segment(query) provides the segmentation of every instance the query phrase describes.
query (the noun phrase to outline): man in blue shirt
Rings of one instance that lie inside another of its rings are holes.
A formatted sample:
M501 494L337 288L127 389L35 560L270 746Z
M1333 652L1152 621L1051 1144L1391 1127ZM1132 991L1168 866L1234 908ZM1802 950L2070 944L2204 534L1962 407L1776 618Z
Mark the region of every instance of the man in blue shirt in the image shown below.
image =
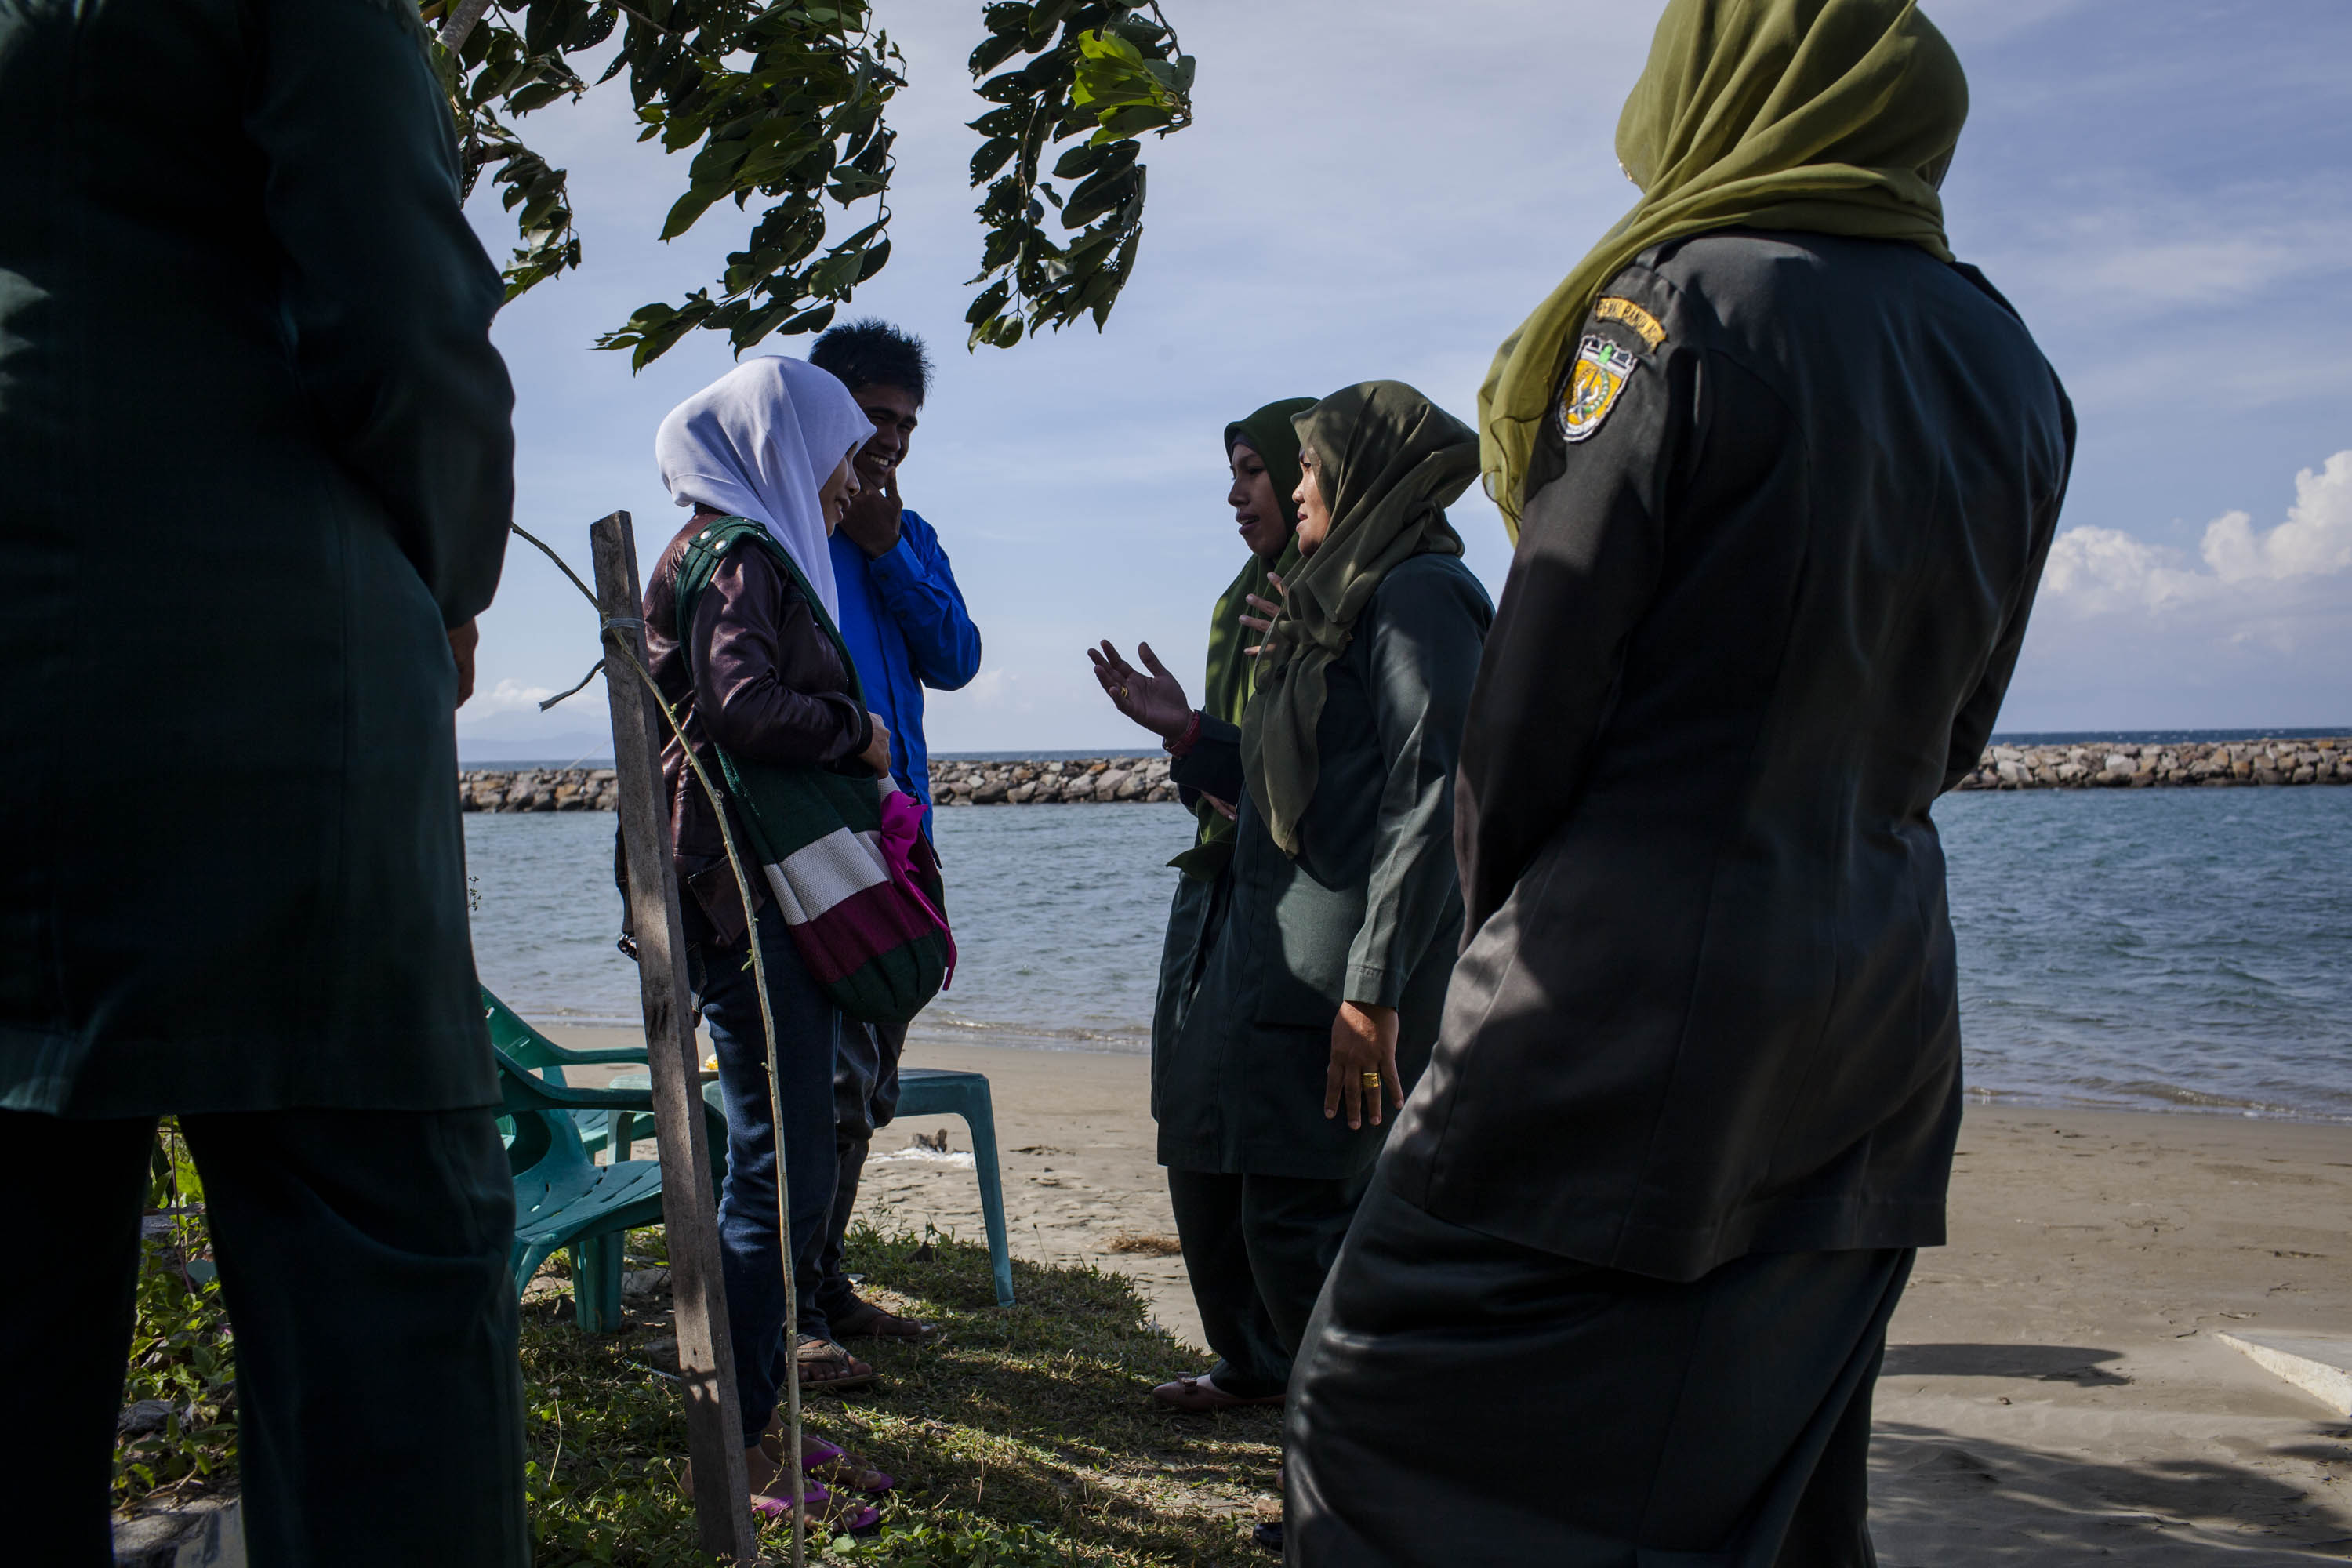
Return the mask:
M922 341L879 320L868 319L834 328L819 337L808 358L846 384L877 429L856 458L861 491L829 542L839 599L838 624L859 677L867 707L881 717L891 735L891 772L898 785L923 803L925 829L931 830L931 795L922 721L924 687L958 690L978 673L982 645L934 530L901 500L897 479L918 424L931 369ZM858 1299L842 1270L843 1244L872 1132L889 1121L898 1096L898 1067L905 1027L853 1027L845 1033L835 1077L837 1178L836 1201L819 1295L836 1337L924 1338L929 1330Z

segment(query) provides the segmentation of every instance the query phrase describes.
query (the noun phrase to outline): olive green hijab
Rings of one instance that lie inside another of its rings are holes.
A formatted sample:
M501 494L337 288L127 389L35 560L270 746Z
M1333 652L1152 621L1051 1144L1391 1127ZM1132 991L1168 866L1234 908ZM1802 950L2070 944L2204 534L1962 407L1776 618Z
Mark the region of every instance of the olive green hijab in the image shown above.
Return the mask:
M1343 389L1295 417L1299 441L1316 454L1318 481L1333 520L1327 538L1286 579L1282 611L1270 631L1243 726L1243 756L1251 797L1277 846L1294 858L1300 849L1302 822L1320 774L1316 729L1325 702L1328 667L1348 648L1357 621L1390 569L1421 552L1460 555L1464 547L1443 510L1465 489L1478 471L1475 433L1406 384L1374 381Z
M1498 351L1480 395L1481 469L1516 542L1528 458L1577 335L1601 290L1643 249L1683 236L1736 226L1900 240L1950 259L1937 190L1968 111L1967 82L1955 51L1911 0L1667 0L1644 71L1623 108L1615 142L1620 163L1643 195Z
M1299 440L1292 417L1314 406L1315 399L1300 397L1276 401L1226 426L1223 442L1229 458L1235 446L1248 445L1264 461L1289 536L1276 561L1270 563L1254 553L1218 600L1210 631L1202 712L1237 725L1242 721L1251 691L1252 661L1240 651L1246 640L1238 617L1250 613L1249 595L1274 600L1268 570L1290 580L1299 559L1295 535L1297 519L1292 494L1299 482ZM1201 879L1213 881L1231 859L1235 825L1202 797L1192 807L1200 824L1194 847L1169 863Z

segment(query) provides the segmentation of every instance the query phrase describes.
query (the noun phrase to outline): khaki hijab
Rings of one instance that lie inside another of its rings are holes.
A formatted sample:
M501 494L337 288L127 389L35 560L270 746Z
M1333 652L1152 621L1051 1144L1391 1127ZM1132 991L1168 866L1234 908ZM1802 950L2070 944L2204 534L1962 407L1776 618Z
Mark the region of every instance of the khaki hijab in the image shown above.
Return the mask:
M1619 160L1643 195L1497 352L1479 398L1481 469L1516 542L1528 460L1575 340L1600 291L1643 249L1684 236L1737 226L1906 241L1949 260L1937 188L1968 112L1967 81L1955 52L1912 0L1668 0L1645 68L1624 106L1615 140Z
M1459 555L1464 548L1443 509L1466 488L1477 471L1478 441L1468 427L1404 383L1373 382L1349 387L1322 400L1294 420L1302 444L1316 454L1318 479L1333 521L1328 536L1291 576L1255 676L1255 689L1242 727L1244 770L1252 799L1279 848L1294 858L1300 851L1302 822L1320 774L1317 736L1329 665L1348 648L1357 621L1390 569L1423 552Z

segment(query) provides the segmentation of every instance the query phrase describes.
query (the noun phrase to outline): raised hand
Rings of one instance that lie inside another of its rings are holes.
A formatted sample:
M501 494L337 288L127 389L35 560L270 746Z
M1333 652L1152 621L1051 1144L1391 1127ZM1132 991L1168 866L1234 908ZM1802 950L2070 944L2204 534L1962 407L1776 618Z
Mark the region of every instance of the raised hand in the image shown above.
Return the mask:
M1240 624L1259 633L1262 637L1270 630L1275 619L1278 618L1282 605L1253 594L1247 596L1247 603L1261 612L1260 616L1243 615L1238 617ZM1268 572L1268 578L1277 594L1286 597L1286 587L1279 574ZM1255 657L1267 646L1262 642L1242 649L1244 655Z
M871 559L878 558L895 547L900 538L902 504L896 484L896 467L887 471L880 482L863 484L840 524L839 531Z
M1178 679L1166 669L1147 643L1139 646L1139 654L1146 668L1141 671L1126 660L1108 639L1097 647L1087 650L1097 679L1116 707L1129 719L1170 742L1178 739L1192 726L1192 710Z

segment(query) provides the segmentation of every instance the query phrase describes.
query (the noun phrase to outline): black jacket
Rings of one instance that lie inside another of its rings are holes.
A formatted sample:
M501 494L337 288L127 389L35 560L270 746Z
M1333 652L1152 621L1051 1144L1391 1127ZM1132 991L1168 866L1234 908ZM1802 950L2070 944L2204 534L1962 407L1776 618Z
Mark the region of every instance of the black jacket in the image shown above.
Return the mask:
M698 512L674 537L656 563L643 595L648 668L713 784L720 784L719 748L746 760L782 765L811 764L871 776L857 760L872 741L872 716L852 693L853 679L807 600L762 549L740 548L727 552L696 602L690 661L677 623L677 579L688 544L718 513ZM703 785L692 773L677 736L665 727L661 761L671 813L674 868L688 896L681 910L688 940L733 945L748 927L718 820ZM730 816L739 851L748 852L748 840L739 821ZM616 853L616 871L625 890L625 860ZM755 895L763 908L768 898L754 881Z
M1327 696L1316 730L1320 768L1295 859L1277 848L1246 789L1236 728L1205 720L1200 742L1171 769L1173 779L1238 805L1234 856L1215 887L1196 987L1174 1011L1172 1036L1154 1032L1153 1099L1160 1163L1181 1169L1318 1179L1350 1177L1373 1163L1391 1119L1351 1131L1345 1119L1322 1115L1332 1026L1343 1001L1398 1007L1400 1073L1411 1083L1435 1037L1463 917L1449 841L1462 723L1492 610L1484 589L1457 556L1426 553L1399 563L1381 582L1327 675Z
M1727 231L1652 249L1612 281L1580 337L1600 374L1578 419L1557 402L1530 484L1524 530L1467 720L1456 827L1469 932L1434 1058L1392 1141L1388 1177L1401 1194L1446 1220L1594 1263L1685 1280L1746 1252L1937 1245L1961 1090L1954 951L1932 802L1974 764L2008 683L2066 485L2074 426L2062 387L2015 315L1977 274L1898 243Z

